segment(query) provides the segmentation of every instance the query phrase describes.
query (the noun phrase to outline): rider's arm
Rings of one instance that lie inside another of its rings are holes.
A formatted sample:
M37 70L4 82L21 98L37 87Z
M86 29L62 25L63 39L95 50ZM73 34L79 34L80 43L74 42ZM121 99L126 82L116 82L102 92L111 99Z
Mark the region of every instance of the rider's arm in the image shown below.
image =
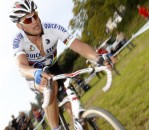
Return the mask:
M102 56L98 56L100 55L91 47L87 44L83 42L79 41L81 40L76 39L71 43L70 48L71 49L76 52L78 53L85 58L91 60L98 62L98 64L103 65L103 64L107 66L110 70L112 69L110 63L109 65L109 61L106 60L105 62L105 60Z
M79 53L79 54L87 59L95 61L98 61L100 56L98 54L94 49L87 44L83 42L79 41L81 40L75 39L70 46L70 50L71 49L76 52Z
M30 66L29 65L27 58L25 54L20 54L20 55L16 57L16 63L20 72L22 75L23 76L30 79L34 79L36 84L41 85L47 85L47 79L52 78L50 77L54 75L51 75L44 72L40 69L34 68ZM41 89L39 88L35 88L39 90Z
M21 54L14 59L16 59L16 63L20 72L22 75L23 76L27 78L34 78L34 73L36 69L30 66L29 65L28 60L26 56L26 54Z
M57 27L60 27L58 28L52 28L52 30L55 35L60 40L71 49L76 52L82 56L87 59L92 60L97 62L98 61L100 56L99 56L95 50L96 49L94 49L87 44L83 42L82 42L68 33L67 30L60 25L56 24Z

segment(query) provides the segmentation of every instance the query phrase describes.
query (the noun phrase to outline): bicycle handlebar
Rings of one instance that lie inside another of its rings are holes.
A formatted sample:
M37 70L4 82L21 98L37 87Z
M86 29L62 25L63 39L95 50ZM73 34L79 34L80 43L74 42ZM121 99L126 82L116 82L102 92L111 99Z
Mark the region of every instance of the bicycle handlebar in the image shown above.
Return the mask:
M52 78L53 81L61 79L72 78L78 75L86 73L96 72L105 71L107 75L107 80L106 84L102 89L104 92L108 91L111 86L112 82L112 72L105 66L101 66L99 67L95 67L82 69L74 72L72 73L67 74L66 72L66 74L62 74L56 75L53 77ZM45 108L47 107L50 100L50 96L48 97L44 97L44 99L42 107ZM49 89L47 86L45 89L46 92L46 88L49 93Z

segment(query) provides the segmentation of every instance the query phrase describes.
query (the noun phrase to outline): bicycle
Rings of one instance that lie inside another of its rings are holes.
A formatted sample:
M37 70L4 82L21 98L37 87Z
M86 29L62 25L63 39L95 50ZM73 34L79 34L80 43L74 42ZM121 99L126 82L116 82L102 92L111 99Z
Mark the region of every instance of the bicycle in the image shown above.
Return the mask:
M105 92L108 91L111 85L112 81L112 74L110 70L108 70L106 66L101 66L99 67L87 68L79 70L73 73L67 74L63 74L57 75L52 78L54 81L60 79L66 79L65 84L66 89L67 97L63 99L63 101L59 103L59 107L63 106L66 102L70 102L72 107L73 117L73 121L74 129L77 130L124 130L124 128L121 124L111 113L106 110L105 110L102 108L92 108L85 110L82 106L79 100L79 99L72 88L69 85L70 78L74 77L81 74L93 72L93 71L97 72L101 71L105 71L107 75L107 82L105 86L101 89ZM59 116L61 127L62 130L70 130L67 123L65 119L62 111L60 109ZM49 100L48 98L44 98L43 107L49 106L48 105ZM50 88L45 88L48 89Z

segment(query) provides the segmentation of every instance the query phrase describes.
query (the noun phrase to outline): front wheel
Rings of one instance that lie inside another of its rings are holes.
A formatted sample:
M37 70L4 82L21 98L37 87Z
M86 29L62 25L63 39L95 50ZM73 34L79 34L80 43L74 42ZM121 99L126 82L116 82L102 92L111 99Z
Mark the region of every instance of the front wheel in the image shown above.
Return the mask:
M87 124L88 130L124 130L124 128L116 118L107 111L101 108L91 108L93 109L89 109L85 111L82 115L82 119L83 118L86 120Z

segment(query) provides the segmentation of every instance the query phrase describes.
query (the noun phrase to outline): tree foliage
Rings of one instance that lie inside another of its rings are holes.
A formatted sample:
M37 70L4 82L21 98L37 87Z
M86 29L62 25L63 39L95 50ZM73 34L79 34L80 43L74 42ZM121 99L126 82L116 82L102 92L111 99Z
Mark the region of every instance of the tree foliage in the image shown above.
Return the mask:
M69 49L68 49L64 51L63 55L60 56L58 62L62 69L67 71L64 72L68 72L67 73L73 70L73 66L75 61L78 57L78 54Z
M107 1L99 0L80 0L82 1L77 0L73 0L74 4L73 12L74 16L72 20L70 22L70 27L73 31L74 33L76 30L80 30L82 33L82 40L89 43L90 45L94 45L98 42L101 37L104 37L105 33L105 27L106 23L109 18L114 12L121 3L122 5L122 2L118 0L105 0Z

